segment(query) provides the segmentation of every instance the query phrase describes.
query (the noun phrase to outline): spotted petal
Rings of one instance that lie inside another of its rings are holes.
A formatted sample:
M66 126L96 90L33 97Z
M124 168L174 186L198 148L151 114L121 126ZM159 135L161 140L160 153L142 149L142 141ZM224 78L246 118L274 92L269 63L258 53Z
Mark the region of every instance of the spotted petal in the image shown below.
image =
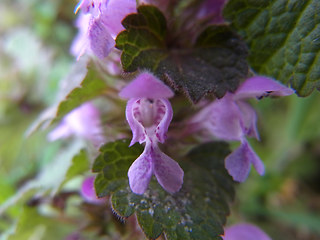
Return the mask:
M145 129L141 123L136 119L135 114L138 114L139 109L135 106L139 100L139 99L135 98L137 99L130 99L127 104L126 109L126 118L130 127L132 131L133 136L130 144L131 147L134 143L139 142L140 144L144 142L146 138L146 133Z
M160 104L158 105L156 111L160 121L156 127L155 132L157 138L159 142L164 143L164 142L166 138L166 134L168 131L169 126L173 116L173 111L170 102L166 99L157 100L162 104Z

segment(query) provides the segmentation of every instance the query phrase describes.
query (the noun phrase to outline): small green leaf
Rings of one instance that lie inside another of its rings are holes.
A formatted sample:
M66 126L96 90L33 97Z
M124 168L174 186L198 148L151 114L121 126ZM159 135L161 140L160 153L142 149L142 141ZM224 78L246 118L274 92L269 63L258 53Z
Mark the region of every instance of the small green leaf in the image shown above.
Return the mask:
M228 91L235 91L241 79L247 77L248 67L246 61L247 49L244 43L226 26L210 26L201 34L196 42L194 47L182 48L171 48L167 46L167 34L166 21L163 15L157 8L150 6L142 6L138 8L138 14L131 14L123 20L123 24L126 30L120 33L116 40L116 47L122 51L121 59L124 70L130 72L136 71L138 69L145 69L151 71L161 79L168 82L175 90L183 92L193 102L198 102L206 93L211 93L220 98Z
M106 144L101 150L101 154L96 160L93 167L93 172L99 172L95 182L95 186L98 196L102 197L107 195L111 195L112 207L117 214L123 217L128 217L134 213L136 213L138 221L146 236L150 239L157 239L163 232L168 240L188 239L217 240L221 240L220 234L223 234L223 226L226 221L226 217L229 213L229 208L228 204L234 197L233 181L224 168L224 157L229 154L228 145L220 142L212 142L201 145L192 150L180 164L185 171L183 188L178 192L172 195L163 190L159 184L153 179L150 183L149 187L143 195L134 194L130 189L128 182L127 172L131 164L142 153L142 147L139 145L135 145L129 148L129 140L122 140Z
M78 87L74 88L66 97L66 99L61 102L58 107L55 120L57 121L64 117L65 115L77 107L86 102L102 94L107 88L107 86L105 82L99 76L96 71L89 69L87 75Z
M226 18L232 21L232 26L244 37L248 44L250 49L249 61L254 70L263 75L271 76L280 81L286 84L290 84L297 92L301 96L306 96L310 94L314 88L320 89L320 4L318 0L247 0L230 0L227 5L224 12Z
M79 153L72 158L71 166L69 168L66 174L64 181L65 182L72 179L74 177L88 171L90 167L89 165L89 161L87 152L83 149L81 149Z
M59 95L61 96L60 103L59 101L53 106L47 109L42 113L39 116L29 128L26 133L27 137L31 135L40 128L44 129L48 127L52 123L60 121L64 116L77 107L84 103L102 95L108 88L107 84L102 78L97 70L93 68L90 69L90 64L89 66L88 60L80 60L76 63L75 63L68 76L63 80L63 84L64 88L60 91Z

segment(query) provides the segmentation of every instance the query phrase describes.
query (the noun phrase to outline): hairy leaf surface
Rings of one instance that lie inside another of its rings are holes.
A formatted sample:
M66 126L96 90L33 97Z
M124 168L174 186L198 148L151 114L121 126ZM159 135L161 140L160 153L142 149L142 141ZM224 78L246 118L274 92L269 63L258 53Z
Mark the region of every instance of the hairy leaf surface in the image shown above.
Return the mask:
M248 67L246 62L247 50L245 45L236 34L231 31L227 26L210 26L197 38L195 38L193 47L179 46L174 46L174 43L168 43L167 34L166 20L163 15L157 8L150 6L140 6L137 14L132 14L125 18L122 23L126 30L120 33L116 40L116 47L122 51L121 59L122 65L125 71L132 72L138 70L149 70L173 87L177 91L183 92L193 103L197 102L205 95L212 92L216 97L221 98L228 91L235 91L241 79L247 77Z
M301 96L306 96L310 94L314 88L320 89L320 0L315 0L230 0L224 11L225 15L231 22L233 27L238 30L248 43L250 50L249 61L254 70L259 74L271 76L280 81L286 84L290 84L297 92Z
M128 181L127 172L133 161L142 153L142 149L141 145L135 145L129 148L129 140L120 140L115 142L109 143L101 148L101 155L96 159L93 167L93 171L98 173L95 183L96 192L100 198L111 194L112 205L115 212L122 217L128 217L136 212L138 221L146 236L150 239L156 239L163 233L168 240L189 239L200 239L207 240L217 239L221 240L220 234L223 234L223 226L229 213L229 208L228 204L233 198L234 192L233 185L233 181L224 168L224 158L229 152L227 144L219 142L212 142L200 145L189 152L185 158L180 164L184 170L185 174L183 187L179 192L171 195L161 188L154 178L146 192L141 195L134 194L130 189Z

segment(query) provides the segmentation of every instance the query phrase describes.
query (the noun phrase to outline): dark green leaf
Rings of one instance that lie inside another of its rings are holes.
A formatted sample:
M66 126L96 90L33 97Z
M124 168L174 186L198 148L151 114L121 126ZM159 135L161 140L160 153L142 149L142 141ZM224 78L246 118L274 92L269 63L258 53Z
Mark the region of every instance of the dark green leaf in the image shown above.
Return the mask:
M271 76L280 81L286 84L290 84L297 92L301 96L307 96L316 88L320 89L320 0L230 0L224 11L225 17L232 21L232 26L237 29L247 42L250 48L250 52L249 61L254 70L263 75Z
M166 22L164 17L161 12L154 7L148 6L141 6L138 10L138 14L132 14L123 20L123 24L126 30L119 34L116 40L116 47L122 50L121 60L124 70L130 72L140 69L146 69L154 73L163 80L168 82L175 90L183 92L194 102L199 101L206 93L211 93L220 98L228 91L235 91L241 79L247 76L248 69L246 61L247 49L243 42L226 26L213 26L209 27L200 35L193 48L171 48L167 46Z
M229 152L227 144L219 142L217 143L212 142L201 145L191 151L186 157L185 161L181 161L180 163L185 172L183 188L178 192L172 195L163 190L159 184L153 179L150 184L146 192L142 195L133 194L130 188L128 182L127 172L131 164L142 153L142 147L137 144L128 149L129 141L123 140L105 145L101 150L101 154L96 160L93 167L93 171L99 172L95 182L95 187L98 195L102 197L110 194L114 211L119 215L123 217L128 217L134 213L136 213L138 221L144 232L149 239L157 239L163 232L168 240L188 239L215 240L221 239L220 235L223 234L223 226L229 213L228 202L232 201L234 195L233 182L224 167L224 158Z

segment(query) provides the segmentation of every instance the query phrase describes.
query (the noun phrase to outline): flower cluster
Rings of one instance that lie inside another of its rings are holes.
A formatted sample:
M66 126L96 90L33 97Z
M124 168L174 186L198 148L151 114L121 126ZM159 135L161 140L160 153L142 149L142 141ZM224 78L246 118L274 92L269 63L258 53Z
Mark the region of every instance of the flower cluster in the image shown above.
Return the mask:
M190 120L189 124L194 126L192 131L206 130L219 139L229 141L240 141L242 144L225 159L225 165L229 173L235 181L243 182L247 177L249 173L251 163L260 175L264 175L264 166L261 160L253 150L247 140L246 136L255 138L259 140L259 137L256 124L257 120L257 116L255 110L244 100L251 98L255 98L260 99L269 96L286 96L292 94L294 91L286 87L274 80L263 76L256 76L248 79L242 83L235 93L228 93L222 98L216 100L204 108Z
M159 149L158 143L164 143L173 114L172 108L168 99L174 95L171 89L150 73L144 72L139 75L119 93L120 97L128 99L126 110L126 117L133 134L131 145L137 142L145 144L145 149L139 158L133 163L128 172L130 186L133 192L140 194L145 192L153 174L157 179L160 185L167 191L171 193L178 192L183 183L183 171L177 163ZM235 181L243 182L247 178L252 164L260 175L264 174L264 164L254 151L247 140L247 136L259 139L256 123L258 118L255 110L245 101L250 98L260 98L268 96L282 96L291 95L293 91L272 79L260 76L254 76L243 82L236 92L226 94L222 99L217 99L202 109L186 123L190 134L205 130L218 139L229 141L240 141L240 146L225 158L225 166ZM76 8L76 12L81 11L77 23L80 31L72 46L73 54L80 55L86 52L91 52L101 59L105 58L114 46L114 40L118 33L124 29L121 22L127 14L136 12L137 2L133 0L81 0ZM50 140L75 134L96 141L94 136L101 132L99 119L93 106L89 104L85 104L65 117L62 122L49 136ZM222 11L226 1L222 0L217 1L205 0L198 6L196 15L198 19L212 19L211 23L218 24L224 22ZM157 1L148 0L144 1L140 0L138 4L149 4ZM165 1L163 7L171 1Z

